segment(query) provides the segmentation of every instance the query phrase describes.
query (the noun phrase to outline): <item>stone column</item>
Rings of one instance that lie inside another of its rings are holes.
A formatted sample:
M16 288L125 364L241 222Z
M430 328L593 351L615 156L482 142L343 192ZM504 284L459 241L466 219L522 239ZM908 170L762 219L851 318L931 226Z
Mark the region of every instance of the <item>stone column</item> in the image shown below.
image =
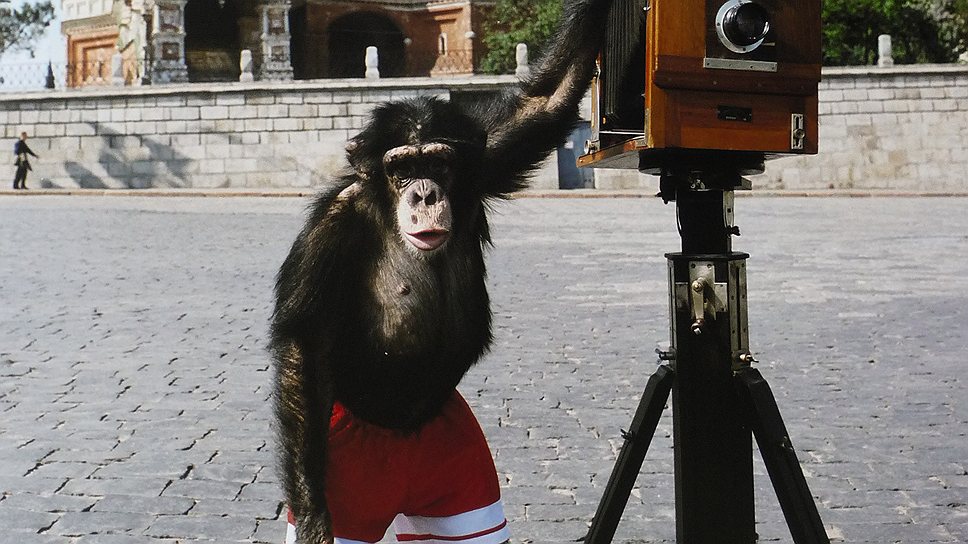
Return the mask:
M261 58L256 64L256 77L260 80L293 80L293 71L291 63L290 46L289 10L291 5L291 0L263 0L259 7L262 25L260 37L261 46L259 50Z
M365 51L365 79L380 79L379 64L379 59L378 48L374 46L368 46Z
M878 65L880 67L890 67L894 66L894 63L892 47L892 40L891 35L883 34L878 37L878 50L879 54Z
M150 43L151 58L149 67L151 84L158 84L188 82L188 73L185 58L185 51L184 8L188 0L148 0L152 15L152 25Z
M123 55L119 52L111 56L111 86L124 86L125 84L124 68L123 63Z
M240 56L240 75L239 82L250 82L254 81L254 73L252 52L248 49L242 49Z
M529 56L528 47L525 43L518 43L516 47L515 58L516 56L516 64L515 75L518 77L525 78L530 76Z

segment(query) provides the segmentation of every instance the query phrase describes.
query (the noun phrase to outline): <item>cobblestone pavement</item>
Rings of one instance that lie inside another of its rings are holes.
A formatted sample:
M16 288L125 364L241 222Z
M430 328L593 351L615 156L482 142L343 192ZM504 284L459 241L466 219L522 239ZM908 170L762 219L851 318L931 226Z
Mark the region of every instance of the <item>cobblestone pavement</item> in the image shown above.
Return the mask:
M97 544L282 541L284 529L273 462L268 404L270 370L264 347L273 276L301 222L304 198L2 197L0 205L0 543ZM968 542L968 381L965 377L968 348L968 199L914 198L739 198L737 250L749 252L751 342L777 398L828 530L836 542L867 543ZM524 199L499 206L493 217L495 246L489 259L496 332L495 348L461 385L481 420L496 456L513 534L518 542L568 542L583 536L646 380L655 367L654 347L668 342L665 252L677 250L674 209L651 199ZM622 542L674 542L671 418L667 409L618 534ZM763 541L791 541L757 455L757 529Z

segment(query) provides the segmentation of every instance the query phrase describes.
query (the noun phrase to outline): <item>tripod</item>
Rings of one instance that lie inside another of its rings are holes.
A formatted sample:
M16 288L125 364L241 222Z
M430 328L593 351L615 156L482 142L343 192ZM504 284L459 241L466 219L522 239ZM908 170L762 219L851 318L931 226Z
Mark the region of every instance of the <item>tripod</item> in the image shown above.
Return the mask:
M661 363L656 372L650 377L608 482L585 543L602 544L611 542L671 391L672 392L677 544L752 544L757 540L754 511L751 430L756 440L795 544L830 544L769 385L752 365L755 361L749 349L745 265L748 254L732 252L730 237L739 231L733 224L733 189L744 183L737 168L724 168L725 174L708 167L663 174L660 196L676 203L683 251L668 254L669 278L671 350L659 353Z

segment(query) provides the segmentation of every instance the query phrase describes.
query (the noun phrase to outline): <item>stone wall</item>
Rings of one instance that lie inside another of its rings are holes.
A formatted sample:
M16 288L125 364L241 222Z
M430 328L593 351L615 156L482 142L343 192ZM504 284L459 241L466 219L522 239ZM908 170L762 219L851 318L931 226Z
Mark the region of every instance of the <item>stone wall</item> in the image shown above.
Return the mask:
M343 167L343 143L360 128L372 106L386 100L425 94L466 101L514 84L513 77L477 77L323 81L290 83L204 84L0 95L0 122L10 146L22 129L31 135L30 145L40 156L30 180L58 187L208 187L303 188L317 185ZM791 189L885 189L945 192L968 192L968 66L899 66L825 69L820 91L820 155L769 161L766 173L753 179L756 188ZM595 180L598 188L655 188L655 179L632 172L598 171ZM553 156L536 178L536 188L557 187Z
M755 181L756 185L772 188L799 189L831 188L842 189L890 189L920 191L968 191L968 66L896 66L891 68L842 68L825 70L820 88L820 153L815 157L785 158L768 163L767 172Z
M437 96L468 101L483 93L492 93L516 81L506 77L480 77L464 79L391 79L369 82L358 80L336 80L308 83L199 84L0 95L0 123L11 148L20 131L28 131L30 147L42 157L34 162L33 184L51 187L118 188L175 187L212 188L230 187L303 188L318 185L343 167L345 142L358 131L372 108L382 101L419 96Z

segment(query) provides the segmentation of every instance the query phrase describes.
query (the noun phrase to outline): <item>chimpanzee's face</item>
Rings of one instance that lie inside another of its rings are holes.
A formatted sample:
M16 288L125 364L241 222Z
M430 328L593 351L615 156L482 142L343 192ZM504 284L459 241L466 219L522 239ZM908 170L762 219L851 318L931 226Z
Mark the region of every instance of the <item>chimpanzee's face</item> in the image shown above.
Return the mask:
M402 145L386 151L383 158L384 173L397 197L396 216L399 233L410 249L419 255L429 255L444 247L451 235L453 221L452 206L449 194L454 182L454 162L456 155L455 149L447 143L432 142L420 145Z

